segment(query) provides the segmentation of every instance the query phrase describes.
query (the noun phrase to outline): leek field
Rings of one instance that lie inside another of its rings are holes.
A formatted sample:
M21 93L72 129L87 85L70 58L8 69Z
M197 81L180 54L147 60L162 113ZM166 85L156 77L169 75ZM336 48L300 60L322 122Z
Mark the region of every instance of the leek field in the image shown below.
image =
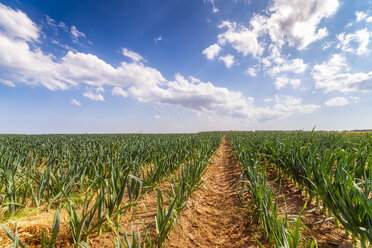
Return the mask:
M243 207L239 213L245 218L252 218L256 224L256 233L249 234L256 247L337 247L345 243L355 247L371 247L372 240L372 135L355 133L262 131L258 132L211 132L192 134L122 134L86 135L0 135L0 247L167 247L178 227L183 227L183 211L193 211L193 194L197 191L202 193L208 186L204 179L208 176L208 168L215 166L219 148L224 141L229 147L229 154L237 159L234 165L241 172L230 186ZM287 209L286 193L281 192L282 180L291 185L304 202L300 211L294 213ZM320 240L310 231L325 223L344 237L343 242ZM324 220L318 223L309 223L305 215L310 213L316 214ZM268 172L275 175L275 180L268 179ZM220 247L233 247L226 244Z

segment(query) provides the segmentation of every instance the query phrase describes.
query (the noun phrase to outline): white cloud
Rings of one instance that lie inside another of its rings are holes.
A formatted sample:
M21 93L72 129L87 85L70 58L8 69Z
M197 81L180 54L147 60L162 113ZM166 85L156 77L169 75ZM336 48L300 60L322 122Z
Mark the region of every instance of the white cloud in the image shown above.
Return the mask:
M145 61L143 57L137 53L126 48L123 48L122 51L123 55L129 58L133 61L136 62Z
M263 54L264 49L258 41L258 35L256 32L234 22L225 21L218 27L222 29L227 28L225 32L218 35L218 42L220 45L231 44L236 51L241 53L245 55L251 54L252 56L256 57Z
M337 97L330 99L324 103L327 106L332 106L330 107L337 106L344 106L349 104L350 103L348 99L344 97Z
M155 115L154 118L156 119L160 119L162 118L158 115Z
M255 120L266 120L276 118L283 118L296 113L309 113L316 110L319 106L311 104L302 104L302 100L288 96L284 97L278 97L273 106L263 108L254 106L254 99L250 97L245 97L239 92L230 91L226 88L218 87L209 82L205 83L190 77L190 81L186 79L180 74L176 74L174 81L170 81L166 84L166 88L156 88L152 89L140 87L136 88L129 88L130 95L144 102L153 102L159 104L174 105L195 111L198 113L205 113L214 114L217 116L230 116L240 118Z
M71 102L72 105L81 106L81 104L78 100L74 99L72 99Z
M298 87L301 83L302 82L298 79L290 79L290 81L289 82L294 89L297 89Z
M59 78L61 78L58 72L59 68L58 63L55 63L51 55L46 55L38 48L31 50L31 49L26 41L21 39L13 39L1 33L0 34L0 65L6 73L4 74L10 74L11 78L7 78L14 82L22 82L28 84L41 84L51 90L58 89L65 89L69 86ZM37 81L33 80L37 78Z
M307 1L295 0L275 0L269 10L270 14L269 18L261 18L257 15L256 19L262 19L257 21L257 25L262 25L268 32L272 41L280 46L281 46L286 42L288 42L290 46L296 46L299 50L306 48L309 44L326 36L327 32L327 28L317 28L323 18L329 17L335 13L338 8L339 4L338 0L311 0Z
M257 76L257 70L253 67L251 67L247 69L247 72L250 76L255 77Z
M322 19L329 17L335 13L338 8L339 4L338 0L311 0L307 1L295 0L274 0L265 15L255 14L251 19L249 28L231 21L225 21L218 27L223 28L228 28L225 32L218 35L218 42L220 45L231 44L236 51L246 55L250 54L254 57L262 56L264 50L265 40L260 42L259 39L267 35L270 37L271 43L280 48L286 43L300 50L304 49L310 44L326 36L329 33L325 27L318 27Z
M217 54L223 46L231 45L236 52L245 55L243 56L251 55L259 61L263 71L268 73L272 78L284 73L300 74L305 72L308 66L301 58L291 58L291 55L283 56L281 54L282 47L286 44L300 50L306 49L312 43L323 38L328 35L327 27L321 26L322 20L329 18L337 11L339 4L339 0L311 0L307 1L295 0L273 0L265 13L257 13L250 19L248 27L228 20L223 21L219 26L222 31L217 37L217 44L210 47L218 45ZM213 59L215 56L211 49L208 59ZM247 73L251 75L255 75L254 70L250 69ZM331 45L328 43L324 47L325 50ZM364 44L359 51L363 51ZM202 53L206 54L207 49Z
M204 0L204 2L208 2L211 3L212 7L212 12L215 13L219 12L219 10L215 5L215 1L213 0Z
M295 59L294 59L287 61L284 60L283 62L275 66L268 70L268 74L271 76L274 76L282 72L291 72L296 74L300 74L306 71L307 66L303 61L302 59L297 58Z
M104 97L101 94L92 92L93 91L87 91L89 92L85 92L83 95L83 96L88 98L94 101L105 101Z
M72 37L73 41L76 42L82 37L82 38L86 37L86 35L78 30L76 27L77 26L72 25L70 29L70 30Z
M47 15L45 16L46 22L47 24L53 28L56 29L58 28L57 22L49 16Z
M322 49L325 50L329 49L333 44L335 42L326 42L322 45Z
M350 96L351 97L335 97L328 100L324 103L325 105L330 107L341 106L349 105L352 101L355 102L359 102L359 98L358 97L354 97Z
M129 88L130 95L143 102L151 102L159 104L174 105L195 111L201 113L213 113L221 115L226 115L244 117L250 116L252 114L250 110L254 110L252 98L244 98L240 92L234 92L227 89L214 86L211 82L205 83L197 79L191 77L190 80L185 79L182 75L176 74L174 81L169 81L162 88L155 86L152 88L138 86Z
M339 44L336 46L340 49L347 52L355 53L359 55L360 55L367 52L369 50L367 49L369 42L370 34L367 30L366 28L357 31L354 33L350 33L346 35L344 34L346 33L342 33L338 35ZM355 46L353 46L353 43L356 43Z
M263 120L288 116L297 113L308 113L317 109L316 105L304 104L295 98L287 97L277 98L273 106L261 107L254 106L254 98L243 96L241 92L232 91L226 88L216 86L209 82L205 83L198 79L191 77L187 79L177 73L173 81L168 80L156 69L138 62L142 56L134 56L128 50L122 53L131 56L133 62L123 62L118 66L112 66L95 55L78 52L69 51L59 59L51 54L45 54L37 43L32 42L38 38L38 28L24 13L10 9L1 5L1 11L6 12L4 16L13 15L20 15L28 25L19 26L31 28L32 32L21 31L10 27L9 22L0 21L0 65L2 69L1 79L10 81L14 84L22 83L32 85L42 85L51 90L63 90L76 87L86 87L86 91L83 96L96 101L105 101L103 96L104 88L110 87L113 94L131 97L139 101L156 104L178 106L195 112L199 114L206 114L235 117L252 120ZM232 65L233 58L226 65ZM33 43L31 48L29 42Z
M275 83L274 82L275 86L276 89L280 89L284 87L289 84L295 89L300 85L301 81L298 79L292 79L284 76L282 77L277 77Z
M161 35L160 35L154 38L155 45L156 44L160 41L162 41L162 39L163 39Z
M12 82L8 80L2 79L0 79L0 83L9 87L15 87L15 84Z
M306 114L311 113L315 111L321 107L319 105L311 104L302 104L302 99L300 98L296 98L292 96L289 96L275 95L273 110L277 115L276 117L279 118L284 118L289 116L295 113L299 113Z
M119 96L127 97L128 96L128 92L119 87L114 87L112 90L112 95Z
M105 101L104 97L99 93L104 92L104 88L101 86L94 89L90 88L83 94L83 96L88 98L94 101Z
M289 79L286 77L277 77L275 82L274 85L275 83L275 88L278 89L282 88L288 84L289 83Z
M228 55L221 57L223 56L219 57L219 60L224 62L226 67L229 68L233 67L232 66L235 62L234 56L230 54L226 54Z
M314 66L311 73L316 82L316 88L324 88L325 92L338 91L344 92L357 91L368 91L372 90L372 71L365 73L361 72L357 73L349 73L350 68L348 67L346 59L343 55L337 54L333 54L329 60L320 64Z
M49 16L47 14L45 17L46 23L47 25L56 31L59 29L61 29L66 32L71 32L70 30L65 23L61 21L58 23L53 19Z
M19 10L14 10L0 3L0 32L2 31L3 34L7 35L11 38L19 38L28 41L37 40L39 36L39 29L36 24L32 22L32 20L27 17L27 15Z
M205 55L206 55L207 59L212 60L217 56L221 49L221 48L218 44L214 44L208 47L209 48L204 49L202 53Z
M368 16L365 12L360 11L356 11L358 12L355 12L356 18L356 22L359 22L363 20L366 20Z

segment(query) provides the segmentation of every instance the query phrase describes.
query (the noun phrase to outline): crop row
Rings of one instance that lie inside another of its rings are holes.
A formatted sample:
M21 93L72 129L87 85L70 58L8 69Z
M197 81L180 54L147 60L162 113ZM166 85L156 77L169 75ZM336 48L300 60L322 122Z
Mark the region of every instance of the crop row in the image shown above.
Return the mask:
M41 237L37 237L33 242L40 242L42 247L54 247L58 235L60 220L59 216L60 208L65 208L69 216L68 221L73 242L77 246L87 247L88 236L93 232L113 231L119 235L119 222L120 216L137 204L139 198L148 190L157 186L163 178L167 177L182 165L178 179L174 181L174 188L173 197L168 197L172 203L167 211L181 212L187 198L198 184L200 176L210 157L220 142L221 134L211 133L201 134L155 135L58 135L36 136L0 136L0 206L3 222L29 208L42 207L49 209L57 209L51 234L47 235L43 233ZM165 209L163 201L163 193L159 191L157 223L159 227L174 219L170 217L161 217ZM166 238L168 234L167 228L159 228L155 244L159 246ZM2 226L15 245L25 246L19 241L17 231L12 232Z
M365 247L372 243L372 157L372 137L368 135L350 135L335 133L309 132L248 132L246 133L234 133L230 135L240 160L245 168L245 174L250 173L256 176L248 176L250 183L260 180L256 186L252 185L248 186L250 193L254 187L265 187L265 168L257 169L262 160L275 167L280 173L289 177L307 196L310 202L315 198L317 206L330 216L335 219L336 229L340 222L346 230L346 234L351 234L354 241L359 240L360 246ZM275 215L275 205L269 212ZM261 192L263 196L271 194ZM276 236L272 230L270 236Z

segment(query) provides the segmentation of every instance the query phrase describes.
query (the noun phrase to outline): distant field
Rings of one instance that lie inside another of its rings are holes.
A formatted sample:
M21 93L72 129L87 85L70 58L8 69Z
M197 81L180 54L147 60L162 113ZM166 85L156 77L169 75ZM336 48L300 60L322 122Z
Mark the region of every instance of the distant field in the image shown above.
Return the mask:
M359 132L336 133L332 132L301 132L216 132L192 134L128 134L94 135L0 135L0 206L1 216L0 247L136 247L337 247L342 244L368 247L372 242L372 135Z
M354 134L363 133L372 133L372 131L352 131L348 132L344 132L347 133L356 133Z

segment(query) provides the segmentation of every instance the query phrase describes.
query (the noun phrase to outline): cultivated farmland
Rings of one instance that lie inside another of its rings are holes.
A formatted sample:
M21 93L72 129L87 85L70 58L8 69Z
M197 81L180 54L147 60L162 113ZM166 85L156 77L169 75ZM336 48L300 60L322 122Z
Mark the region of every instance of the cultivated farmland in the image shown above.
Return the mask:
M121 134L99 135L0 135L0 206L1 216L0 247L242 247L369 247L372 242L372 186L371 153L372 135L359 133L301 132L216 132L192 134Z

